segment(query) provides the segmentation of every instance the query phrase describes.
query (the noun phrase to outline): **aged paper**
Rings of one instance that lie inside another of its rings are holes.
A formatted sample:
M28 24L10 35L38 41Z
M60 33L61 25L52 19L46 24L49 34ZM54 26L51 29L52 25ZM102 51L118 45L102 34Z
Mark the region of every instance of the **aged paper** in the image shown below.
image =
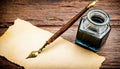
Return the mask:
M30 52L34 50L38 50L45 42L48 38L53 35L53 34L49 32L36 27L31 24L30 23L20 19L16 19L18 20L15 20L15 24L9 27L9 28L0 38L0 55L4 56L9 60L20 65L25 67L25 69L99 69L101 65L101 64L105 59L104 57L100 56L95 53L85 49L64 39L61 36L52 43L45 48L41 54L40 54L35 58L26 59Z

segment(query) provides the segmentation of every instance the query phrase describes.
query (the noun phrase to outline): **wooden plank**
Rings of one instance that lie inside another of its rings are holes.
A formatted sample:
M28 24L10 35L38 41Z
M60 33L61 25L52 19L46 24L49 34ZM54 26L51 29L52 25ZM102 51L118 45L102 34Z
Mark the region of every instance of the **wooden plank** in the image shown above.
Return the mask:
M8 29L6 28L0 28L0 35L1 37L3 33L4 35L4 32Z
M25 4L20 4L13 1L14 2L10 2L10 4L6 5L2 7L1 6L0 15L0 22L12 22L17 18L21 18L28 21L32 22L34 24L39 25L37 24L46 25L56 25L60 24L62 25L64 24L69 20L76 14L86 5L87 5L90 0L86 1L65 1L67 2L63 1L59 2L60 1L56 2L56 1L52 3L50 2L44 1L47 3L44 3L40 1L36 0L37 1L31 1L34 3L27 3L26 5L26 1ZM99 8L104 10L109 13L109 14L111 18L111 20L119 20L120 16L118 15L120 15L119 10L120 12L119 6L120 8L119 1L117 0L113 1L115 0L108 1L104 0L106 1L101 1L97 3L95 8ZM24 1L25 0L23 0L19 3L23 3ZM38 2L38 3L35 2L39 1Z

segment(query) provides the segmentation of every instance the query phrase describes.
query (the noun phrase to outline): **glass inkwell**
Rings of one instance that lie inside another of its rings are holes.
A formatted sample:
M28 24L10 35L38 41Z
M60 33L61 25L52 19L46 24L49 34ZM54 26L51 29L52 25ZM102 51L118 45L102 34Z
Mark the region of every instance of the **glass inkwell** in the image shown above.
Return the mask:
M77 33L75 43L81 46L91 50L95 52L97 52L100 48L105 42L108 36L111 29L109 24L110 20L110 18L108 14L102 10L97 9L93 9L89 11L88 11L85 16L84 16L81 18Z

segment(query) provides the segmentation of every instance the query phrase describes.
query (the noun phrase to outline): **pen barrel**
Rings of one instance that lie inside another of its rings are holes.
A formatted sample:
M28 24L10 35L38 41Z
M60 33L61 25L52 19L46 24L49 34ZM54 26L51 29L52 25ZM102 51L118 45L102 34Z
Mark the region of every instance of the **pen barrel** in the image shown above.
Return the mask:
M64 25L63 24L63 28L62 26L51 38L47 41L48 44L52 42L56 39L62 34L70 27L83 15L89 8L85 7L83 10L76 15L69 21Z

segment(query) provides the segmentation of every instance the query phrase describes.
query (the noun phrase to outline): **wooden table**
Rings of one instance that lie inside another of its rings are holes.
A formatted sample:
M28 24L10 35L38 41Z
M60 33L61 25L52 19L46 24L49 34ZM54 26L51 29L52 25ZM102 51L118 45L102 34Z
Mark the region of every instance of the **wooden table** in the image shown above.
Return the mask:
M41 0L1 0L0 3L0 26L5 26L5 27L13 24L13 22L16 18L20 18L30 22L34 25L35 25L43 29L48 30L53 33L54 33L76 14L88 4L91 0L43 0L45 1ZM103 69L106 68L106 69L113 68L120 68L120 0L101 0L95 5L97 6L93 8L98 8L103 10L107 12L110 16L111 20L110 24L112 29L108 38L106 42L99 52L97 52L97 53L106 57L106 59L104 63L103 63L101 68ZM78 25L79 23L79 19L70 29L65 32L62 36L63 37L69 41L73 42L74 43L77 30ZM0 59L0 64L3 63L0 66L4 65L8 62L2 59L2 56ZM0 28L0 35L2 35L5 31L8 28Z

